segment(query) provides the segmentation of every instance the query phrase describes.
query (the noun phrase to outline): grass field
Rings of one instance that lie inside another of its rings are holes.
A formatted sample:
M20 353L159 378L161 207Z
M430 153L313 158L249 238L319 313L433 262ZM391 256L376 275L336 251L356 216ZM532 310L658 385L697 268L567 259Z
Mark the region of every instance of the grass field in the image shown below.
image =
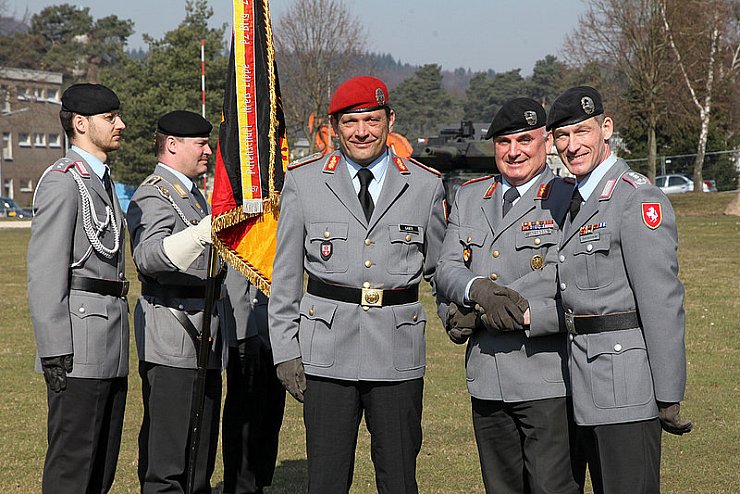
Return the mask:
M734 193L701 194L687 194L673 198L678 217L681 276L686 288L688 371L687 396L682 410L694 423L694 432L683 437L664 435L662 467L664 493L740 493L740 218L721 215L724 208L734 197ZM33 373L34 343L26 296L26 251L30 230L0 229L0 383L0 493L38 493L46 444L46 400L43 376ZM423 296L428 316L428 366L425 384L424 445L417 464L421 493L483 493L477 457L470 421L469 400L465 387L463 348L451 344L443 333L427 289ZM303 428L300 405L289 396L282 434L278 464L271 493L289 494L305 492L306 468ZM138 493L136 474L136 440L142 414L140 380L135 371L130 377L125 427L114 493ZM367 431L363 427L358 448L353 494L375 492ZM223 477L219 458L213 483L217 486ZM139 284L134 283L129 303L134 306ZM131 262L127 277L136 280ZM136 369L135 352L132 348L132 369Z

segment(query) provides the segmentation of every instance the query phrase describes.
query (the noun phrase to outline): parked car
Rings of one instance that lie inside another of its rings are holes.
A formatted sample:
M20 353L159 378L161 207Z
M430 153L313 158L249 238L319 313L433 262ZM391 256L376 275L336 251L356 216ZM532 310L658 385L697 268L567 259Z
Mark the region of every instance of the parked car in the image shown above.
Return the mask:
M657 176L654 184L659 187L665 194L669 194L691 192L694 190L693 180L689 177L677 174L671 174L673 175ZM703 192L717 192L716 184L714 180L704 180L703 185Z
M5 218L26 218L30 219L32 216L32 212L28 209L22 208L12 199L4 197L0 197L0 217Z

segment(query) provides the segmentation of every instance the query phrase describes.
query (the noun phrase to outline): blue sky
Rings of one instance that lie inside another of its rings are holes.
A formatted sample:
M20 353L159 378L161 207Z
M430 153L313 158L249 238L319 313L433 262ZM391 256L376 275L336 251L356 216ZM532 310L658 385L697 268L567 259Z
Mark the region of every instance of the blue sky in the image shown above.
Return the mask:
M459 67L481 70L491 68L499 72L521 67L523 75L529 74L535 61L550 53L562 59L560 51L565 35L578 25L578 17L585 9L585 0L459 0L454 1L430 0L343 0L349 9L364 23L368 31L368 51L392 54L395 59L414 64L436 63L449 70ZM185 0L66 0L67 3L89 8L95 18L113 14L134 21L136 31L129 44L133 48L144 47L141 35L147 33L157 38L180 23L185 14ZM66 2L59 0L4 0L9 12L18 16L27 11L32 15L47 6ZM208 0L214 11L213 26L231 22L231 2L227 0ZM270 0L273 22L293 4L295 0Z

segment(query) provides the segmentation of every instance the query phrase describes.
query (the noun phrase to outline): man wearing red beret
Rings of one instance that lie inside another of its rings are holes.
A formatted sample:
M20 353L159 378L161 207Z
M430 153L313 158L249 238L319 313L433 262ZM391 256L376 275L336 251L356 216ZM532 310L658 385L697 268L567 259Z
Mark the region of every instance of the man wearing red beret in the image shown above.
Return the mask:
M439 174L413 161L395 156L385 145L395 119L384 82L365 76L351 79L339 86L331 99L329 114L342 149L322 158L318 154L289 167L282 192L269 314L271 343L278 376L291 395L304 404L310 494L347 494L351 486L358 429L363 413L372 438L371 456L375 466L378 493L417 493L416 460L422 443L421 423L425 346L424 336L426 316L418 297L420 281L433 279L445 229L444 192ZM303 292L303 270L308 274L307 293Z

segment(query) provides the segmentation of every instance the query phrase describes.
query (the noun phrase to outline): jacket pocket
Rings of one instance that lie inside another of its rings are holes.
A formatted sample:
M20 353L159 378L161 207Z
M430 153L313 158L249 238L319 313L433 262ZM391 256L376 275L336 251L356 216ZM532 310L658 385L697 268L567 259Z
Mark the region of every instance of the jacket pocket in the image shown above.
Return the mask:
M587 336L587 357L589 364L591 385L595 407L606 409L644 405L654 399L652 379L645 342L641 330L633 329L596 334Z
M601 233L598 239L591 241L579 243L575 246L574 254L577 265L575 281L577 288L584 290L592 290L607 287L613 282L615 268L614 259L608 259L610 248L610 233Z
M348 235L349 228L347 223L312 223L308 225L306 241L306 256L308 263L318 271L328 273L342 273L347 271L349 266Z
M395 369L399 371L405 371L423 368L425 364L425 328L426 316L420 302L407 305L391 306L394 315L395 327L393 334L393 360Z
M331 367L335 361L335 336L332 329L332 325L337 308L336 304L307 295L301 300L300 311L299 342L303 361L308 364L319 367Z
M69 297L73 342L74 362L82 364L99 364L103 362L106 352L106 343L108 328L108 315L106 299L99 295L75 292L71 292Z
M390 274L413 274L421 271L424 258L424 227L415 225L410 225L405 227L401 225L388 225L390 248L390 253L387 265L387 269Z

